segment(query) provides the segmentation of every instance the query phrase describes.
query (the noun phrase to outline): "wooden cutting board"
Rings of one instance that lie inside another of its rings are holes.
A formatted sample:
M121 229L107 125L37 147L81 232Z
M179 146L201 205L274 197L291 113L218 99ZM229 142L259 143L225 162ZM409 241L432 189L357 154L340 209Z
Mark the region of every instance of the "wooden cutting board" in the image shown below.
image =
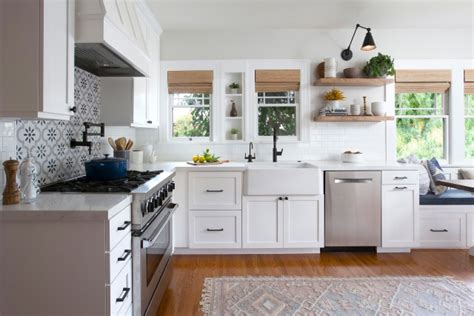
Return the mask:
M197 166L214 165L219 165L224 163L228 163L230 161L228 160L220 160L222 161L212 162L202 163L196 162L198 163L191 161L187 161L186 163L193 166Z

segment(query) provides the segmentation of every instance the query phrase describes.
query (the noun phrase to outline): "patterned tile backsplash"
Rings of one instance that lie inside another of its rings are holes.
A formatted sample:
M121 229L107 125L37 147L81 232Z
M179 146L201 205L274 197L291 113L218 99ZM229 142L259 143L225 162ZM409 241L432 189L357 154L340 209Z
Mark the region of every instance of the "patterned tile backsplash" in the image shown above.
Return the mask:
M100 78L76 67L75 72L75 85L74 94L77 111L75 115L71 117L70 121L42 120L16 120L16 158L21 161L28 155L32 157L39 168L39 179L40 185L83 175L85 172L83 163L93 158L101 156L99 136L88 137L93 142L92 155L89 155L87 147L70 148L70 138L82 139L83 122L92 122L96 123L100 121Z

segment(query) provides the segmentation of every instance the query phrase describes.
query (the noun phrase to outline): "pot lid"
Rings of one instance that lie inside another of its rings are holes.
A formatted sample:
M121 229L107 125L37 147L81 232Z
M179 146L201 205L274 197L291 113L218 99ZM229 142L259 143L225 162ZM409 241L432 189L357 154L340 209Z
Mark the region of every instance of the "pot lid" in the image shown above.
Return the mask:
M108 154L104 154L104 158L94 159L87 162L85 163L101 163L106 162L104 163L119 162L126 161L126 159L122 158L113 157L109 157L109 155Z

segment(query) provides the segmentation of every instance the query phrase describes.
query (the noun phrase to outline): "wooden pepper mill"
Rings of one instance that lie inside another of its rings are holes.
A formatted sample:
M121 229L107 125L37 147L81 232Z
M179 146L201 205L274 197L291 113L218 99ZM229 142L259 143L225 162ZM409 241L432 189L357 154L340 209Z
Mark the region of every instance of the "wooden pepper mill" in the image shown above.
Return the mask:
M3 194L3 205L18 204L20 201L20 193L18 185L16 181L16 176L19 166L19 161L11 159L3 162L4 170L6 175L6 179L5 188Z

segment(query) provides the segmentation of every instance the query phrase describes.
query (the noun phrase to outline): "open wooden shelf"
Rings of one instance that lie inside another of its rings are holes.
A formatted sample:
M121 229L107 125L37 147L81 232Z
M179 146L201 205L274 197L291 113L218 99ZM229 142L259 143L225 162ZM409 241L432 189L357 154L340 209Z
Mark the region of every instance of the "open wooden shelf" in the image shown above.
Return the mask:
M394 83L394 79L380 78L321 78L316 80L313 84L315 86L376 86L383 86L386 84Z
M320 122L378 122L395 120L393 116L355 116L348 115L346 116L316 116L313 121Z

